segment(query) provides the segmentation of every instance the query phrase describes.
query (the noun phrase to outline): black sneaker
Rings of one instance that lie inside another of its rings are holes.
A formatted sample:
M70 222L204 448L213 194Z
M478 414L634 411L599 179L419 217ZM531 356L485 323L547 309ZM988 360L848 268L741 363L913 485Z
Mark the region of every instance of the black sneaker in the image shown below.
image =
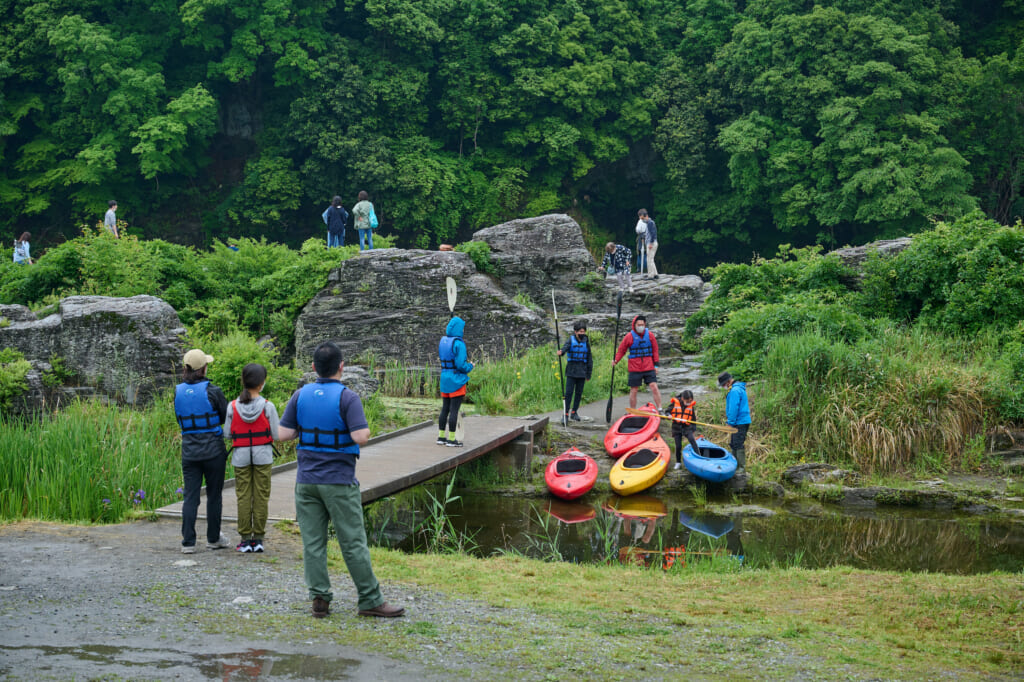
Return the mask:
M446 444L449 447L464 447L464 443L455 439L449 439Z
M576 421L578 422L582 420L576 411L573 411L570 416L571 421Z
M239 543L236 547L236 551L243 553L249 553L253 551L252 545L252 541L243 539Z
M312 603L311 613L314 618L325 618L329 613L329 602L321 597L315 597Z
M254 540L256 539L250 541L251 551L255 553L260 553L264 552L264 547L261 540Z
M441 437L438 437L436 441L437 446L438 445L445 446L449 444L449 440L445 438Z

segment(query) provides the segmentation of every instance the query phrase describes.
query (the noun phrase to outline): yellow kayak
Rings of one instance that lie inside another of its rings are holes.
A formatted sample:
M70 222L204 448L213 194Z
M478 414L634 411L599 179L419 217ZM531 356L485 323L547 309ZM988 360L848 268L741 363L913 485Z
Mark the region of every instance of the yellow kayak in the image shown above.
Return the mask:
M647 489L659 482L667 472L671 451L669 446L658 434L653 438L635 447L617 460L610 471L609 478L612 489L620 495L627 496Z

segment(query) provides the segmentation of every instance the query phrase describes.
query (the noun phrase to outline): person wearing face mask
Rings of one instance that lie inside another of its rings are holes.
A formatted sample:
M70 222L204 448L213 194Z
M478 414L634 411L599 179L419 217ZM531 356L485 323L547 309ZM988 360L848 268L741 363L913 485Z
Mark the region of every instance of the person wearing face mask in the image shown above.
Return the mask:
M587 332L586 324L582 321L576 321L573 326L573 334L556 354L567 357L564 405L567 410L571 407L571 411L565 414L565 420L581 421L577 411L582 398L585 382L591 378L593 366L593 357Z
M629 404L631 408L636 409L638 390L642 384L647 384L650 388L655 403L661 411L661 397L657 382L657 372L659 360L658 344L654 335L646 326L646 317L638 314L632 321L630 332L625 335L617 350L613 364L617 364L628 351L629 355L627 384L630 388Z

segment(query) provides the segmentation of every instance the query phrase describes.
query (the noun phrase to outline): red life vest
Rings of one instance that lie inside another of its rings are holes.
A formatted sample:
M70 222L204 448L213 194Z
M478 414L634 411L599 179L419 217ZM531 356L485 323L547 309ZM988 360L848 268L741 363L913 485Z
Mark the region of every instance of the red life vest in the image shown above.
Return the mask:
M269 421L265 411L261 412L258 418L251 423L243 420L238 412L236 402L232 401L231 406L233 414L230 436L234 447L249 447L269 444L273 442Z

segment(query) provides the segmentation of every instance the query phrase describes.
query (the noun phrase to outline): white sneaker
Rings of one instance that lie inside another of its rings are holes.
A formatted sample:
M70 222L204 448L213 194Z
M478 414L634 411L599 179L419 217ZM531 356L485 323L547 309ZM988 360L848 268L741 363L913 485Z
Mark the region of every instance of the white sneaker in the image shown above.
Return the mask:
M217 542L213 543L207 542L207 549L218 549L227 548L231 546L231 541L227 537L222 532Z
M192 546L184 546L184 544L181 548L181 552L184 554L191 554L195 553L196 549L194 545Z
M676 462L673 468L674 470L678 470L682 468L682 464L680 462Z
M634 293L634 289L631 285L631 287L629 287L629 293L632 294Z

